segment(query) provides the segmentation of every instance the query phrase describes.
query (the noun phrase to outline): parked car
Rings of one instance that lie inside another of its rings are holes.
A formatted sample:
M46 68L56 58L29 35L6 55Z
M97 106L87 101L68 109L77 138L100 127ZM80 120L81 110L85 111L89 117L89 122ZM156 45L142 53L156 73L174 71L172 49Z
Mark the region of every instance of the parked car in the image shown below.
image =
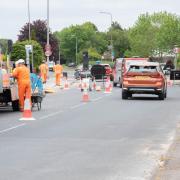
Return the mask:
M76 65L77 64L73 62L69 62L71 63L68 63L68 67L75 67Z
M127 99L128 97L132 97L132 94L153 94L158 95L160 100L164 100L166 98L167 94L167 83L166 78L161 68L160 67L159 63L151 62L131 62L128 70L124 75L122 81L122 99Z
M49 69L49 71L53 71L53 68L55 64L54 61L49 61L48 67Z
M74 74L74 78L77 79L90 78L91 78L91 72L89 70L85 71L78 69L76 69Z
M119 84L121 88L122 86L121 82L121 78L122 72L121 74L122 64L123 58L117 58L114 64L113 71L113 78L114 76L113 80L113 84L115 88L116 87L118 83Z
M107 78L107 76L110 76L110 80L113 81L113 76L112 69L109 64L95 64L97 65L93 65L91 69L91 73L92 77L95 77L95 79L100 80L105 80L103 79Z

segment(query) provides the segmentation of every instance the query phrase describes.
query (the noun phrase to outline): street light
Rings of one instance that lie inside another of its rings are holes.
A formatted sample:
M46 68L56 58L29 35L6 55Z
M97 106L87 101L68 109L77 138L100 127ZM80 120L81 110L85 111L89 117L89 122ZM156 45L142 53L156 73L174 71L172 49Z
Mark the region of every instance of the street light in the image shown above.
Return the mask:
M49 0L47 0L47 47L49 47ZM47 64L49 64L49 56L47 56Z
M113 22L112 13L108 12L100 12L98 13L109 15L110 16L111 24L111 53L112 63L113 61L113 55L114 57L113 52L113 44L112 31L112 24Z
M29 0L28 1L28 19L29 33L29 42L31 39L31 33L30 20L30 5Z
M78 41L77 36L73 35L70 37L75 37L76 39L76 56L75 54L76 58L76 66L77 64L77 55L78 45Z

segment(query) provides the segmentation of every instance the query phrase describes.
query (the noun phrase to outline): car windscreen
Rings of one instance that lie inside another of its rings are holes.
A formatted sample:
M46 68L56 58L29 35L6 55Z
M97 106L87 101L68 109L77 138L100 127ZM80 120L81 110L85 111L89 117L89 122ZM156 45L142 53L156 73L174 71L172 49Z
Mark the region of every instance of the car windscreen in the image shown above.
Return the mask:
M127 72L141 73L154 73L158 72L157 67L158 66L142 66L134 65L130 65L129 71Z

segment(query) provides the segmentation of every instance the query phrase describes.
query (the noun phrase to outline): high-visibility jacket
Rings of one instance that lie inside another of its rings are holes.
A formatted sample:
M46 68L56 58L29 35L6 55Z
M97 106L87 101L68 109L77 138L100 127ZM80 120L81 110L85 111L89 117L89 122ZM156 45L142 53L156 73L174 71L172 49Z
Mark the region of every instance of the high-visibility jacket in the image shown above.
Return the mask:
M62 74L63 69L62 65L58 64L54 66L53 69L56 75L57 74Z
M42 74L47 74L48 72L48 66L44 63L39 66L40 72Z
M12 74L17 80L18 84L21 83L30 83L30 71L24 64L23 66L17 67L14 69Z
M31 86L30 75L30 71L27 67L23 65L24 66L17 67L14 69L12 75L17 79L18 85L18 89L19 99L20 109L23 110L24 108L24 97L30 99L31 99Z

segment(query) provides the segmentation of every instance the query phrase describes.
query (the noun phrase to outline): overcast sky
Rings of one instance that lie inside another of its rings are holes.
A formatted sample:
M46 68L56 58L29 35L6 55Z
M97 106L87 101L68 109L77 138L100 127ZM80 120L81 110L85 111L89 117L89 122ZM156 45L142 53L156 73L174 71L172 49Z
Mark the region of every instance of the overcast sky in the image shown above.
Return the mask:
M110 17L107 15L98 13L101 11L107 11L112 13L113 17L113 21L118 21L123 28L131 27L135 22L140 14L148 12L150 13L162 11L166 11L180 15L180 0L49 0L50 4L50 25L52 32L60 30L73 24L80 24L87 21L91 21L97 26L100 31L106 31L110 25ZM22 26L28 21L27 10L27 4L28 0L0 0L0 38L5 38L10 39L17 40L17 35ZM47 0L30 0L31 20L42 19L46 20L46 12L47 8L46 4Z

